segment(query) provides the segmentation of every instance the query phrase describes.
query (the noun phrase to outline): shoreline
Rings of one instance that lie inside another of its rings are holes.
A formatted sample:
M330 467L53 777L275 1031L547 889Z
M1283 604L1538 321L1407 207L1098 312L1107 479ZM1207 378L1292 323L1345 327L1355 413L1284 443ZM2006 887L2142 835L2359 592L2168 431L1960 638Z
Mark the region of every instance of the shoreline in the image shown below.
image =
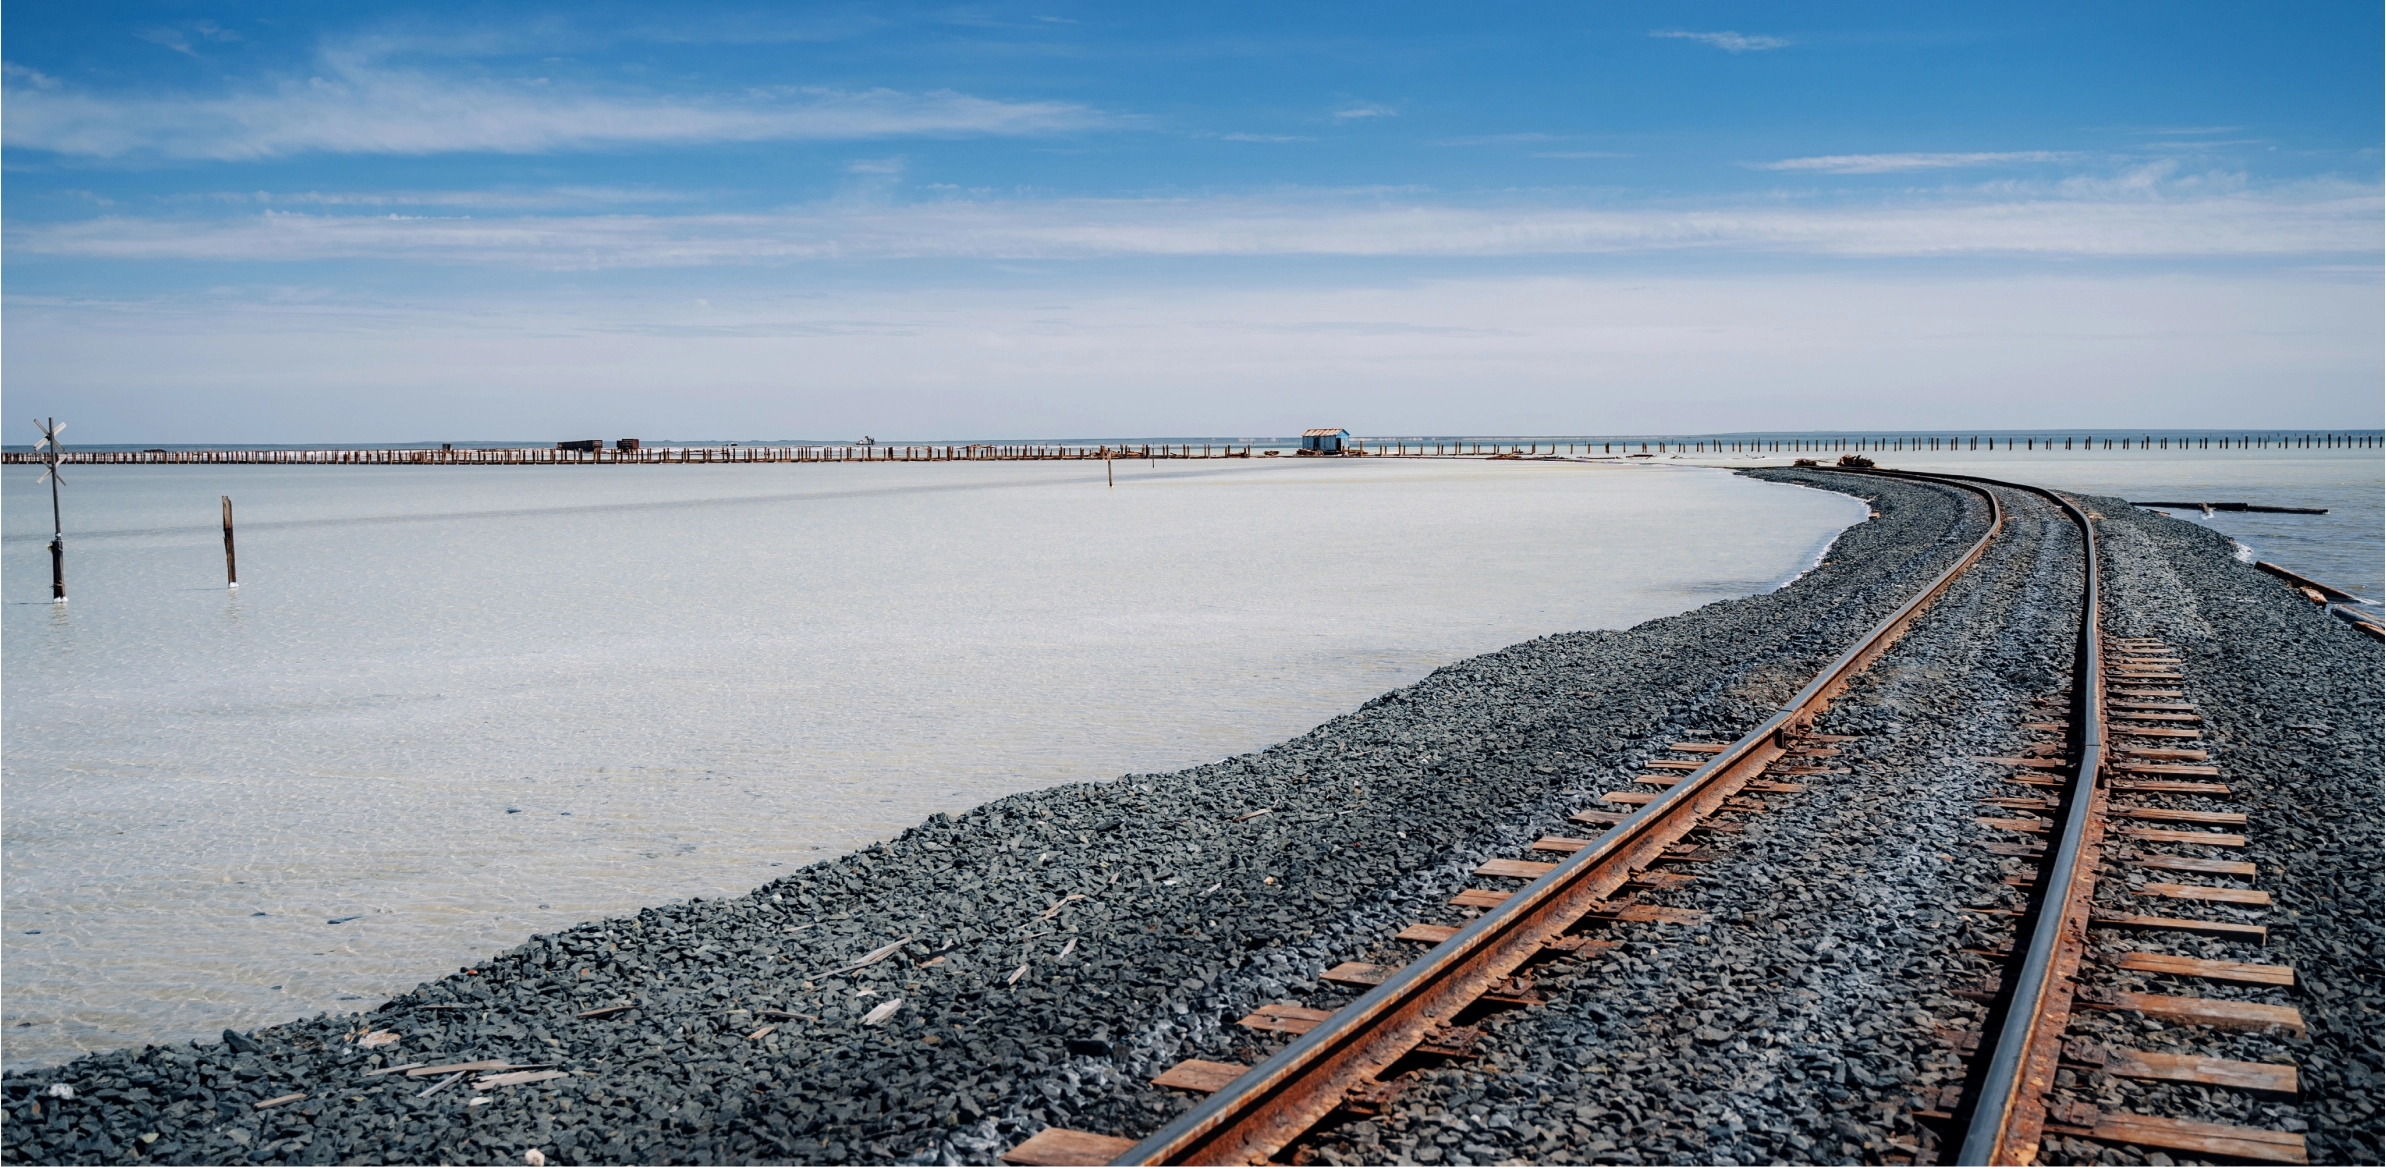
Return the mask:
M1955 552L1957 533L1978 516L1929 487L1782 472L1764 477L1871 495L1879 517L1845 530L1821 564L1780 589L1613 631L1547 636L1450 665L1276 746L1206 766L1012 795L722 901L688 901L542 936L364 1014L298 1020L241 1035L250 1052L216 1042L111 1051L5 1077L9 1161L347 1161L517 1160L531 1146L558 1162L697 1159L985 1161L1045 1124L1132 1134L1183 1104L1142 1081L1184 1055L1246 1060L1255 1041L1229 1024L1245 1008L1296 990L1314 1004L1332 997L1314 976L1439 902L1483 855L1522 843L1683 730L1732 730ZM426 1097L373 1069L406 1061L560 1062L571 1078ZM67 1081L81 1097L36 1119L25 1110L46 1087ZM398 1034L396 1044L370 1051L346 1041L373 1028ZM575 1014L628 1001L637 1008L597 1019ZM292 1092L307 1098L257 1112L252 1103Z

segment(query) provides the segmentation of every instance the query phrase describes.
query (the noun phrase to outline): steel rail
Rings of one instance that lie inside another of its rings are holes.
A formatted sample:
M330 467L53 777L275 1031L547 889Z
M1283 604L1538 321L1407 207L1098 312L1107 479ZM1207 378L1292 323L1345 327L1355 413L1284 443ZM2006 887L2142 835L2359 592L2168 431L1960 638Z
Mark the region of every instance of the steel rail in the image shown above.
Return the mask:
M2052 501L2081 532L2085 575L2071 714L2079 748L2065 785L2061 836L2040 867L2040 886L2047 890L2032 907L2019 967L2006 976L2002 1017L1993 1017L1996 1041L1978 1078L1964 1139L1952 1162L1966 1165L2031 1164L2037 1156L2045 1118L2043 1099L2052 1086L2071 1010L2073 974L2085 945L2095 867L2100 854L2105 746L2104 678L2101 664L2099 555L2091 518L2066 497L2037 486L1962 475L1930 475L1931 479L1968 481L2036 494Z
M1895 475L1968 490L1986 500L1990 518L1987 531L1953 564L1839 655L1781 709L1691 774L1550 871L1190 1110L1122 1153L1115 1164L1260 1164L1330 1115L1354 1090L1363 1087L1522 966L1690 831L1789 749L1791 735L1804 728L1934 600L1980 559L2005 524L2004 510L1992 490L1948 477Z

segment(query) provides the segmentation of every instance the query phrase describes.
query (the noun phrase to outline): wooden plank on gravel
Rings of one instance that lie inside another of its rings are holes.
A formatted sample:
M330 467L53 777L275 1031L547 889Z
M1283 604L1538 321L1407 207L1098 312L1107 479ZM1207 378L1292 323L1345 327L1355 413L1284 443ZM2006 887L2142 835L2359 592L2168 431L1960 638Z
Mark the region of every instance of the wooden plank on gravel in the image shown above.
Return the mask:
M455 1073L510 1069L513 1064L504 1060L483 1060L471 1062L422 1067L406 1071L406 1077L413 1078L435 1076Z
M2116 829L2118 833L2140 840L2183 843L2227 847L2245 847L2246 837L2240 834L2186 831L2123 826Z
M1624 813L1594 810L1582 810L1569 816L1569 821L1595 825L1613 825L1621 822L1628 816Z
M1658 795L1644 792L1617 791L1604 793L1600 797L1601 801L1620 805L1641 806L1653 801Z
M2259 874L2255 864L2236 861L2179 856L2153 855L2138 855L2131 860L2137 866L2156 869L2194 872L2208 874L2239 876L2250 878Z
M1642 766L1646 769L1693 771L1709 763L1703 761L1688 759L1673 759L1662 758L1645 761Z
M1657 862L1673 862L1702 863L1719 861L1722 857L1720 853L1699 846L1683 844L1677 844L1669 847L1652 861Z
M2048 820L2034 818L1988 818L1984 817L1976 820L1979 824L1996 829L2029 833L2043 833L2047 830Z
M2204 720L2198 715L2187 713L2161 712L2115 712L2113 717L2136 721L2149 721L2200 723Z
M1592 911L1583 918L1629 923L1659 923L1677 925L1693 925L1706 922L1709 917L1706 912L1630 903L1613 909Z
M2298 1069L2293 1066L2246 1062L2114 1047L2107 1051L2107 1059L2102 1068L2105 1073L2121 1076L2214 1085L2246 1091L2292 1095L2299 1094Z
M2231 788L2224 784L2157 780L2117 780L2111 783L2111 789L2116 792L2167 793L2226 797L2231 794Z
M2288 1164L2308 1164L2304 1140L2301 1135L2228 1125L2123 1114L2103 1114L2094 1128L2084 1131L2085 1136L2101 1141L2184 1151L2201 1158L2222 1157ZM2073 1133L2078 1129L2047 1124L2048 1133Z
M1698 877L1689 874L1670 872L1651 872L1643 871L1634 874L1623 887L1633 889L1677 889L1694 885Z
M2200 739L2200 730L2169 727L2145 726L2132 726L2123 724L2109 727L2112 733L2117 736L2172 739Z
M2019 857L2042 857L2045 851L2044 843L2021 843L1989 841L1976 844L1984 851L1991 854Z
M1569 935L1554 940L1544 946L1545 950L1553 952L1569 953L1581 956L1593 956L1618 946L1618 942L1595 939L1580 935Z
M2122 956L2119 967L2124 970L2149 972L2231 982L2291 987L2295 984L2295 970L2288 966L2209 960L2154 953L2129 953Z
M2111 809L2110 814L2114 817L2153 821L2185 822L2218 825L2242 826L2247 824L2246 814L2239 812L2215 812L2137 807Z
M1796 793L1804 791L1807 787L1800 784L1775 782L1758 780L1748 782L1742 789L1762 793Z
M505 1086L530 1084L568 1077L570 1073L560 1070L530 1070L501 1074L475 1079L471 1084L475 1089L482 1090Z
M2065 764L2061 759L2046 757L1981 757L1974 760L2037 769L2062 769Z
M2231 1030L2258 1031L2281 1028L2300 1038L2306 1034L2305 1022L2296 1008L2232 1000L2136 993L2123 990L2106 990L2092 998L2084 991L2078 999L2086 1006L2137 1011L2148 1018Z
M2097 926L2142 928L2146 929L2191 932L2244 939L2260 945L2266 943L2267 930L2264 926L2168 917L2139 915L2101 910L2091 912L2091 923Z
M2269 892L2251 889L2170 883L2148 883L2131 894L2142 896L2154 896L2193 901L2224 903L2256 906L2271 906L2272 898Z
M1536 879L1556 869L1557 863L1507 859L1493 859L1485 861L1473 873L1478 876L1527 879Z
M1669 744L1667 748L1674 751L1713 754L1721 753L1727 749L1728 745L1724 743L1675 742Z
M1115 1161L1135 1146L1136 1141L1054 1127L1047 1127L1001 1156L1002 1161L1023 1167L1101 1167Z
M2130 747L2118 751L2123 755L2136 758L2166 759L2176 761L2209 761L2209 752L2200 749L2148 748Z
M1569 854L1577 852L1590 845L1590 841L1576 838L1555 836L1544 836L1533 843L1530 849L1544 852Z
M1179 1063L1151 1081L1156 1086L1200 1093L1214 1093L1228 1086L1250 1068L1240 1064L1205 1061L1200 1059L1189 1059Z
M2190 776L2220 776L2220 768L2216 766L2155 763L2132 763L2115 764L2110 768L2120 773Z
M1424 924L1412 924L1396 935L1395 939L1437 945L1446 941L1460 930L1459 926Z
M1687 774L1659 773L1645 773L1636 776L1634 782L1664 788L1669 788L1689 778Z
M1503 891L1490 891L1478 889L1466 889L1446 902L1453 906L1472 907L1495 907L1506 902L1514 893Z
M1238 1022L1242 1026L1264 1031L1304 1034L1313 1029L1331 1016L1331 1012L1299 1006L1286 1001L1262 1006Z
M1344 962L1323 973L1321 979L1337 983L1370 987L1381 984L1397 969L1392 966L1361 962Z

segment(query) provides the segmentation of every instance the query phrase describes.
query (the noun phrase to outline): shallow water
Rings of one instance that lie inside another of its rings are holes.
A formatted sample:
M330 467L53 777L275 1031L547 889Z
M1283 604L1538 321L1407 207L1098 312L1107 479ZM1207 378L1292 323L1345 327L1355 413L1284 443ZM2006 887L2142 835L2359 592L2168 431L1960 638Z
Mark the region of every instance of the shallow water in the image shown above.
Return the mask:
M5 470L4 618L4 1055L12 1064L361 1007L533 933L674 898L738 894L775 874L1010 791L1184 766L1273 743L1447 662L1543 633L1616 626L1770 588L1803 570L1864 507L1852 499L1688 467L1291 460L1120 466L1115 490L1087 463L522 468L94 467L68 470L70 605L47 603L48 496L31 467ZM218 495L239 504L241 590L223 589Z
M2365 598L2373 616L2386 596L2386 450L2352 449L2157 450L1888 452L1870 454L1883 466L1917 471L1966 473L2139 501L2229 501L2274 506L2327 508L2327 515L2284 515L2170 510L2175 517L2206 524L2234 538L2255 556ZM1759 460L1703 459L1713 465L1761 464Z

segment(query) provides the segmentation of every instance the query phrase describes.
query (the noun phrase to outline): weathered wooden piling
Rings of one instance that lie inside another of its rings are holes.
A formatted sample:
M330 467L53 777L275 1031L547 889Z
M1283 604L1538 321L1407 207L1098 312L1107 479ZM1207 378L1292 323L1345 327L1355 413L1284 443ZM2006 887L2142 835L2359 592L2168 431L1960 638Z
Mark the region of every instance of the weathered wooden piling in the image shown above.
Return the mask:
M233 506L228 496L222 496L222 524L228 589L236 590L239 586L237 578L235 552Z

